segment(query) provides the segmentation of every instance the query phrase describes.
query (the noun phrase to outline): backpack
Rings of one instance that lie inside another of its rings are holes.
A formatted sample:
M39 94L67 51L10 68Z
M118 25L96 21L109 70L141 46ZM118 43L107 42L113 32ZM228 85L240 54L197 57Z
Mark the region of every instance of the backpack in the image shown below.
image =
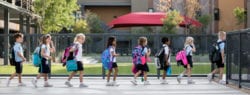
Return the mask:
M165 48L164 50L165 46L163 46L155 55L155 64L157 69L160 69L164 67L164 63L165 59L164 56L165 58Z
M110 53L110 49L112 47L110 47L108 48L107 48L102 52L101 59L103 66L105 70L108 70L112 68L112 63L113 57L112 60L110 60L111 54Z
M178 67L180 65L187 65L188 63L186 55L186 51L184 50L179 51L176 55L176 59Z
M15 66L16 65L15 56L15 52L13 47L9 50L12 50L10 52L9 61L11 66Z
M135 47L132 51L132 60L133 64L142 64L142 65L146 64L146 56L142 54L142 53L144 49L144 47L136 46L138 47Z
M218 61L222 60L220 49L220 46L219 45L224 42L222 41L220 42L214 43L211 47L209 51L209 60L213 63L217 62Z
M39 46L37 47L36 48L32 56L33 64L35 67L39 67L42 61L41 52L41 47Z
M68 61L68 56L69 58L71 51L70 53L71 48L72 48L76 45L78 44L73 44L69 46L64 50L63 54L62 52L62 57L61 61L63 64L63 66L65 66L67 61ZM76 56L77 52L78 54L78 50L77 48L74 52L75 55L72 56Z

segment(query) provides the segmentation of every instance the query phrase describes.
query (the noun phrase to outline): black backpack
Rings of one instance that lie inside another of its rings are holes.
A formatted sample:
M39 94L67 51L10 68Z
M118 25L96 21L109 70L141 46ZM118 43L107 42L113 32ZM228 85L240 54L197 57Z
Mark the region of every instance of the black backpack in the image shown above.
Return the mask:
M164 50L165 46L164 46L162 47L161 48L155 55L155 59L156 57L157 62L155 62L156 65L158 69L160 69L164 68L164 64L166 64L163 62L167 61L165 59L165 48Z
M16 65L15 56L14 48L13 47L10 49L10 53L9 60L11 66L15 66Z
M221 50L219 45L224 42L222 41L220 42L214 43L211 47L209 51L209 60L213 63L215 63L221 60L222 60L221 54Z

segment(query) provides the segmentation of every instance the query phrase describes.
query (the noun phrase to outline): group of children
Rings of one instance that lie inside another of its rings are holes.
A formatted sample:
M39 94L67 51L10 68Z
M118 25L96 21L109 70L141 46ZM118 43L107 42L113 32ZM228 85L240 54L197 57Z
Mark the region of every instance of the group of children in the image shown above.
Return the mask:
M52 40L51 41L52 36L48 34L41 36L40 45L39 43L40 51L40 55L42 59L41 65L39 67L38 72L39 74L31 81L35 88L36 86L37 88L37 80L41 78L42 77L44 77L44 87L53 87L53 85L48 82L48 75L51 71L49 64L49 62L52 58L50 54L56 51ZM73 40L74 45L71 49L71 57L68 58L68 60L74 59L75 61L76 59L77 69L78 70L72 71L65 83L65 85L69 87L73 87L73 86L70 82L70 81L77 72L79 72L79 79L80 83L79 88L85 87L89 87L83 83L83 79L84 69L82 61L81 62L82 56L82 44L84 44L85 40L85 35L81 33L80 33L75 36L74 42ZM26 86L22 81L21 79L22 75L23 64L26 60L26 59L23 54L22 41L23 43L23 34L19 33L14 34L15 41L16 41L14 46L13 46L15 57L15 68L16 72L12 74L8 79L7 77L7 85L8 87L10 83L13 78L17 75L18 77L18 82L19 82L18 86ZM116 59L117 56L119 56L116 52L116 38L114 37L108 37L107 48L110 48L109 49L112 66L108 71L107 76L107 81L106 86L118 86L120 85L116 82L116 78L118 74L118 65ZM177 78L177 80L180 84L182 77L186 74L188 78L187 84L193 84L195 83L191 78L192 69L193 65L193 60L192 58L193 54L196 50L194 43L194 39L191 37L187 37L184 46L184 50L185 50L188 63L187 65L183 65L185 69ZM170 58L171 50L170 46L171 42L167 37L163 37L161 41L164 48L164 63L163 68L160 69L163 70L161 84L169 84L166 80L166 70L171 64ZM217 62L215 62L218 68L220 73L220 79L219 83L223 83L222 78L224 67L224 51L226 35L225 32L221 31L218 34L218 38L219 38L217 42L220 42L219 46L221 53L221 60ZM137 85L137 80L138 76L143 75L144 79L144 85L150 85L150 84L147 78L147 73L149 72L149 68L147 62L143 64L139 62L138 64L134 64L134 68L138 70L134 73L134 77L131 81L132 84ZM141 51L142 55L143 55L147 58L149 58L151 51L147 46L147 38L145 37L140 37L138 40L138 46L137 46ZM216 73L218 71L216 68L214 71L209 74L208 73L208 78L210 82L212 79L212 75ZM114 81L110 82L110 77L113 72L113 80ZM77 50L76 54L74 54L76 50Z

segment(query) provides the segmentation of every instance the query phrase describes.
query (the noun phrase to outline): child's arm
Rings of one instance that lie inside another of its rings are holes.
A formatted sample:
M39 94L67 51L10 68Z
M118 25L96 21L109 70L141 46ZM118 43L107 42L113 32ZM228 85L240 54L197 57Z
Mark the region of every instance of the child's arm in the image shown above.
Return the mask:
M26 61L26 58L19 52L17 52L17 55L22 58L23 61Z

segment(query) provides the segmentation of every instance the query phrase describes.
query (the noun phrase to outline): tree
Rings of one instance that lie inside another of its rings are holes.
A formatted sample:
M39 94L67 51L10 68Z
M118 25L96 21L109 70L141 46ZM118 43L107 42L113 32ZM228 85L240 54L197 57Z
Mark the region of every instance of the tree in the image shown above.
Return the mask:
M185 15L191 18L195 18L196 16L196 12L200 10L201 7L198 0L185 0L186 4L185 2Z
M237 7L233 10L233 13L236 19L238 20L237 25L240 25L244 23L246 19L245 10L243 8Z
M79 10L79 6L77 4L77 0L35 0L34 3L34 12L42 17L40 18L42 19L36 19L39 21L37 21L42 31L42 33L48 33L59 32L63 27L70 28L74 23L74 19L73 13L78 10Z
M172 4L171 0L154 0L154 2L156 5L156 7L157 11L166 12L168 12L171 6L171 2Z
M164 32L171 33L175 33L176 28L179 24L180 23L183 21L183 17L181 16L179 11L174 10L172 11L171 11L165 14L167 15L162 19L163 23L163 26L162 31Z
M89 28L87 27L89 27L86 21L87 20L81 20L83 19L79 20L78 20L73 27L73 32L76 33L89 33Z
M87 11L85 14L85 18L89 27L90 32L95 33L100 33L104 32L104 29L102 27L102 23L100 19L97 14L93 13L88 10Z

